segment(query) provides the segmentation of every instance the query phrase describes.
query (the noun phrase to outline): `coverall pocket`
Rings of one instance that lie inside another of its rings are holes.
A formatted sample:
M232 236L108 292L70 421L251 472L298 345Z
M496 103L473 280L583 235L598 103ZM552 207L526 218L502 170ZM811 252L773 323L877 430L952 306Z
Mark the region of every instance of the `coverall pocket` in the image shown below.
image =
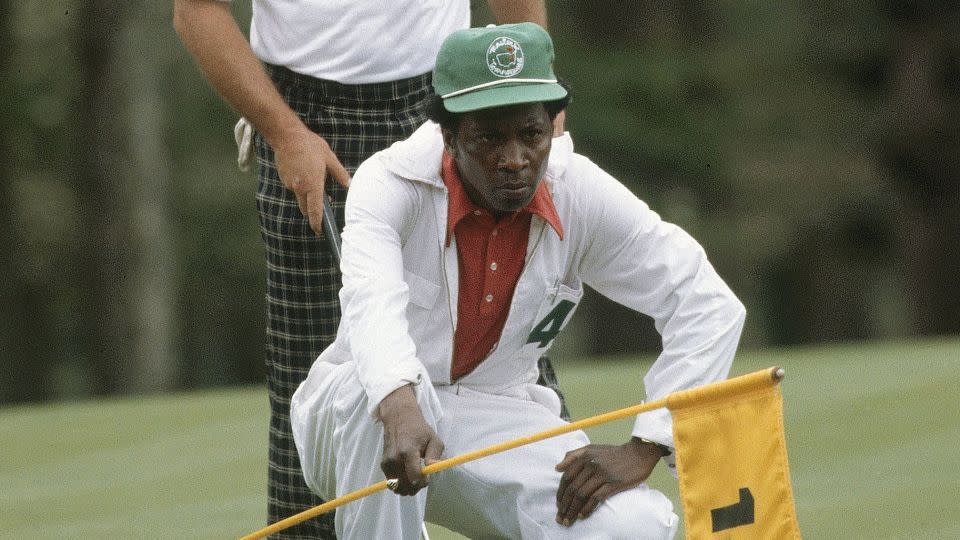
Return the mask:
M407 270L404 270L404 280L408 285L410 303L425 309L431 309L435 304L440 290L440 286L422 277Z
M526 341L526 345L534 344L537 349L547 349L559 333L568 323L584 293L582 286L576 289L563 284L557 284L545 297L538 309L533 325Z

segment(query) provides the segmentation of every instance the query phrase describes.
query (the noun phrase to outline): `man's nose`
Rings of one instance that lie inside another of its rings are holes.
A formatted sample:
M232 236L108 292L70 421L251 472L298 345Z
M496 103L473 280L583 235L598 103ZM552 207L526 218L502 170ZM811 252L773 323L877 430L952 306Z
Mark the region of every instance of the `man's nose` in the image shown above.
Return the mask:
M500 158L500 167L515 172L520 171L528 165L529 161L526 157L522 144L516 140L508 140L503 145Z

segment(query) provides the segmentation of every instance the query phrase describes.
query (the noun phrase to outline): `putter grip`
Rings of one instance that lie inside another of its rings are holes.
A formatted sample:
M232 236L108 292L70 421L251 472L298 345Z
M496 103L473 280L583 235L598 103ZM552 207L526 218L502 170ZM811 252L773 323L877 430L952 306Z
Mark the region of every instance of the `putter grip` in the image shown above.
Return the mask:
M324 197L323 216L323 229L336 265L339 266L341 259L341 240L334 213L330 205L328 197Z

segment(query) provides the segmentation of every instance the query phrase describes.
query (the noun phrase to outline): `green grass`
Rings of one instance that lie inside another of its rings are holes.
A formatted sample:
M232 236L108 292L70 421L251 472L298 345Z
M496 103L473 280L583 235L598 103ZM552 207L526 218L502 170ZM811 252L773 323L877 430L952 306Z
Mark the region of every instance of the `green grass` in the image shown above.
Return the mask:
M0 538L230 538L258 529L264 522L267 401L264 387L0 409ZM960 539L960 513L956 510L960 492L960 423L960 339L947 339L742 352L734 366L734 375L773 365L784 365L786 434L800 526L806 539ZM560 377L577 418L633 404L642 398L638 382L650 360L605 358L592 362L559 362ZM629 419L590 430L590 435L598 442L621 442L630 431ZM651 482L679 504L675 481L659 466ZM431 528L434 540L459 538L446 530Z

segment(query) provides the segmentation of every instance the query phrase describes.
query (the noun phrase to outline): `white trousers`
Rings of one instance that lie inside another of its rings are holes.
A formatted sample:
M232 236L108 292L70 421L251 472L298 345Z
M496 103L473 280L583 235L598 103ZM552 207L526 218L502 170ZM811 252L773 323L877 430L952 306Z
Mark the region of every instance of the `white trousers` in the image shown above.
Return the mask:
M429 486L414 496L400 496L384 490L337 509L336 529L339 540L418 539L423 519L472 538L561 539L672 539L679 522L670 499L645 484L610 497L588 518L565 527L556 523L556 493L562 475L554 469L567 452L590 443L581 430L469 462L431 476ZM385 479L380 467L383 445L383 426L367 413L367 399L357 379L353 362L327 368L320 378L312 374L293 398L291 413L294 434L308 486L328 501ZM564 423L554 412L519 389L515 397L484 393L459 385L435 387L424 383L416 390L423 414L445 445L444 458L555 427Z

